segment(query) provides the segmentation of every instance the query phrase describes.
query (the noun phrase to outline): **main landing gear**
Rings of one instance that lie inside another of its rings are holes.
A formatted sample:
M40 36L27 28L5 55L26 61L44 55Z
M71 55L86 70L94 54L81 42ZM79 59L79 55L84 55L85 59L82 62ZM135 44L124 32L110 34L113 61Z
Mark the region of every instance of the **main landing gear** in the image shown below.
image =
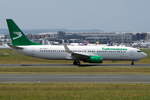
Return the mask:
M134 65L134 61L132 59L131 64L132 65Z
M78 60L74 60L73 65L80 65L80 61Z

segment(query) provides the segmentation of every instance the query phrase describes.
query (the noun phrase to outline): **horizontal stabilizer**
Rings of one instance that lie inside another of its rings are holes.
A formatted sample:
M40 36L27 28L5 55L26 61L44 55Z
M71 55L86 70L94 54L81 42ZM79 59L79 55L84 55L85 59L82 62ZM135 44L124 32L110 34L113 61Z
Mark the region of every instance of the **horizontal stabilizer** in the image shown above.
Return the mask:
M11 45L12 44L7 44L8 46L14 49L23 49L23 48Z

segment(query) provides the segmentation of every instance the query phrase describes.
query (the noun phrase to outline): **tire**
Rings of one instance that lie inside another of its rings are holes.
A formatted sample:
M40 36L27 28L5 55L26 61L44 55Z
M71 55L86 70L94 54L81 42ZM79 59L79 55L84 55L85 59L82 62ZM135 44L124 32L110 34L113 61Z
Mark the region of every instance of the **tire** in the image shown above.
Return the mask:
M78 60L74 60L73 65L80 65L80 61Z

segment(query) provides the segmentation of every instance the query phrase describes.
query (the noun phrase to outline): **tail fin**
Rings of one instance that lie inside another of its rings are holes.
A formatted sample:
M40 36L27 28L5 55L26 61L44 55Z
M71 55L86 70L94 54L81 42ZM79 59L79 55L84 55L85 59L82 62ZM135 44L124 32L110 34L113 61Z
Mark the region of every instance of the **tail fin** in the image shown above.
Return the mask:
M37 43L35 43L29 40L24 34L21 30L15 23L12 19L6 19L9 31L11 40L12 41L12 45L16 46L27 45L40 45Z

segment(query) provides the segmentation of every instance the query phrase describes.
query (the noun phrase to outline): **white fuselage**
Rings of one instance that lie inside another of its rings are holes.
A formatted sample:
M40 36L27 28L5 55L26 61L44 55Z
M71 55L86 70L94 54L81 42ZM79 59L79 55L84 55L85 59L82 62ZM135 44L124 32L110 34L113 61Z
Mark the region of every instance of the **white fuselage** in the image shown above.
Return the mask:
M143 58L147 56L148 55L138 49L130 47L114 46L102 46L98 45L92 46L69 46L68 44L68 48L72 51L76 53L83 54L83 55L96 56L102 56L103 58L103 60L138 60ZM18 46L24 49L20 50L19 51L27 55L40 58L49 59L57 59L62 60L69 59L73 59L71 55L71 54L66 52L65 49L63 45L32 45L28 46Z

